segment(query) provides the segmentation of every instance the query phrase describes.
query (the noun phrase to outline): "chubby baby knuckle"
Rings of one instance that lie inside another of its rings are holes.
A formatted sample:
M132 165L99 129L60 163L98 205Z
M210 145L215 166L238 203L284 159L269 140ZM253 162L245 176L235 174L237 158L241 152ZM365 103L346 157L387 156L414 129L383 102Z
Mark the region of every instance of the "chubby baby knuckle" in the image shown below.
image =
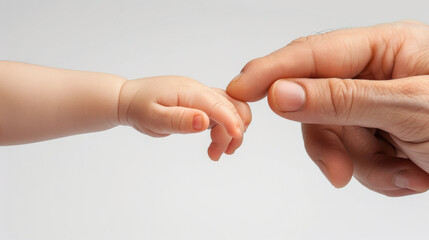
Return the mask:
M234 105L232 103L225 99L219 99L217 100L216 100L212 103L211 108L212 111L225 111L225 110L233 112L238 114L236 109Z
M175 110L170 119L170 128L174 131L180 131L185 130L185 114L186 116L184 109L175 109Z
M226 105L222 102L223 101L217 100L215 101L211 104L210 110L211 109L213 111L217 111L219 109L224 107Z

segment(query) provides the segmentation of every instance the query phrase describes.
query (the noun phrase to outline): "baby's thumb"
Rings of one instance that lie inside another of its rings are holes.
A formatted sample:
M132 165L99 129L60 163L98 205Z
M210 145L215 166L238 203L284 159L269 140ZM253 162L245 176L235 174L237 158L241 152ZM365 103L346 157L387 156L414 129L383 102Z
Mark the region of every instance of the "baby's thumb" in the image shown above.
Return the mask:
M155 109L153 119L155 119L152 124L151 128L155 130L155 132L162 134L185 133L193 133L200 132L207 129L209 125L209 119L206 113L200 110L196 109L189 108L177 106L169 107L158 105Z
M271 107L276 113L285 118L305 123L331 125L351 125L374 128L379 128L393 133L401 129L396 129L399 123L403 122L404 118L408 118L412 114L416 114L415 110L420 108L426 104L425 98L420 97L422 91L421 80L419 77L383 81L343 79L297 79L279 80L272 85L269 91L268 100Z

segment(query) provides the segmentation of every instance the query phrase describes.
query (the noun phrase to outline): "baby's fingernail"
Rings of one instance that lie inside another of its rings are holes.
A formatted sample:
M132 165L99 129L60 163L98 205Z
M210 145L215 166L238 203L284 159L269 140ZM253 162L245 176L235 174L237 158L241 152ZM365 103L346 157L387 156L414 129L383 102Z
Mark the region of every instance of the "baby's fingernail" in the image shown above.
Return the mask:
M200 114L196 114L198 115L195 115L193 119L193 124L192 122L194 130L199 130L197 131L203 130L203 118Z
M274 90L273 94L275 107L282 112L293 112L299 110L304 105L305 101L305 92L303 88L298 84L291 81L281 80L276 82L274 86Z

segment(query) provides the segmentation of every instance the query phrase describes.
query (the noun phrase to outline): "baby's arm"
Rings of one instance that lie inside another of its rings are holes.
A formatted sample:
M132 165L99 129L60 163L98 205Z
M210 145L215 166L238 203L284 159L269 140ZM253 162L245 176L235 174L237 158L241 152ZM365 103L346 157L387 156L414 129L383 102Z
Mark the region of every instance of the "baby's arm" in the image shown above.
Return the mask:
M99 131L111 128L118 124L118 99L121 87L126 80L121 77L109 74L66 70L13 62L0 61L0 145L9 145L33 142L81 133Z
M240 146L244 129L250 122L251 118L250 110L247 104L232 99L222 90L209 88L189 78L172 76L147 78L129 81L121 77L108 74L57 69L13 62L0 61L0 145L7 145L33 142L81 133L105 130L121 124L130 125L142 132L152 136L166 136L172 133L190 133L202 131L212 126L212 143L209 148L209 156L213 159L218 159L223 152L231 154Z

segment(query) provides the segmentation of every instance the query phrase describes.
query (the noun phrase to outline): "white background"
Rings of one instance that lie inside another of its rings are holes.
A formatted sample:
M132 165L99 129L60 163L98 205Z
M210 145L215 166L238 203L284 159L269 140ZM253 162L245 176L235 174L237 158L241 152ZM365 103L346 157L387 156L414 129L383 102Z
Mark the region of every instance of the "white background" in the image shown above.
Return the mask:
M210 140L208 132L194 135L177 135L161 139L150 138L127 127L120 127L104 132L80 135L32 144L0 148L0 240L35 239L327 239L428 239L429 193L400 198L389 198L366 189L354 180L344 189L334 189L304 152L299 124L285 120L271 112L264 100L251 105L254 117L243 145L233 156L226 156L216 163L211 162L205 153ZM130 79L149 76L173 74L189 76L211 86L224 88L246 62L279 48L298 37L334 29L369 25L405 19L415 19L429 23L428 4L423 1L289 1L285 0L243 1L220 0L94 1L81 0L63 1L0 0L0 59L18 61L64 68L114 73Z

